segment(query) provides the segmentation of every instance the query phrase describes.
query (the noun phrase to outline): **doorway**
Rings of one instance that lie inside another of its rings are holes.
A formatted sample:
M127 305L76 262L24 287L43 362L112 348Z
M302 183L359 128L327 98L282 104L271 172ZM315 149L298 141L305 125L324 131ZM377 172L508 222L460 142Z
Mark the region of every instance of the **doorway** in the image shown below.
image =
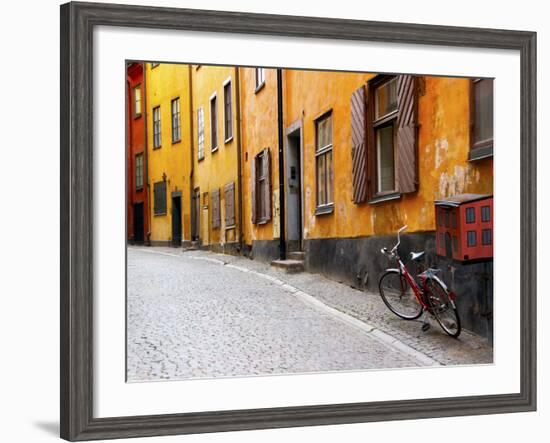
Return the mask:
M192 199L192 208L191 206L192 211L191 236L191 241L199 241L200 236L199 231L200 233L200 188L195 188L193 192Z
M181 192L176 193L172 193L172 244L175 248L181 246L182 242L182 232L181 199Z
M144 202L133 203L133 238L135 243L144 243Z
M288 252L302 251L303 226L302 215L302 170L301 147L301 125L295 129L287 133L286 180L286 233Z

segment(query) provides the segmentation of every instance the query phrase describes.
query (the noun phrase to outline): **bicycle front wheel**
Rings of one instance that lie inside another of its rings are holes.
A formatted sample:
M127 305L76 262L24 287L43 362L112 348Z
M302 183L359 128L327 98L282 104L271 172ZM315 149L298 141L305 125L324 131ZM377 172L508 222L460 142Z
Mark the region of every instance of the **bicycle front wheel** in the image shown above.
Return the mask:
M436 280L430 277L426 282L426 294L427 302L435 318L445 332L452 337L457 338L461 332L461 321L454 302L450 299L448 291Z
M385 304L393 313L402 318L408 320L417 319L422 314L423 308L417 300L414 292L403 275L397 270L388 270L381 278L379 282L379 288L381 297Z

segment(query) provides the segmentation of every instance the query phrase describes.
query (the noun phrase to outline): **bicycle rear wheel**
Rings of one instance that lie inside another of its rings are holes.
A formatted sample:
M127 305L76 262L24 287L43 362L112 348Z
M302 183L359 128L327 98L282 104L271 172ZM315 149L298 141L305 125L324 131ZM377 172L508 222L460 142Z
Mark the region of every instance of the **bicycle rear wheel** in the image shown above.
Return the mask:
M381 297L385 304L393 313L402 318L408 320L412 320L418 318L422 313L423 309L417 300L414 292L403 275L398 270L388 270L381 278L379 282L379 288Z
M461 332L461 321L454 302L450 299L448 291L436 280L432 278L427 278L425 290L427 302L435 318L445 332L452 337L457 338Z

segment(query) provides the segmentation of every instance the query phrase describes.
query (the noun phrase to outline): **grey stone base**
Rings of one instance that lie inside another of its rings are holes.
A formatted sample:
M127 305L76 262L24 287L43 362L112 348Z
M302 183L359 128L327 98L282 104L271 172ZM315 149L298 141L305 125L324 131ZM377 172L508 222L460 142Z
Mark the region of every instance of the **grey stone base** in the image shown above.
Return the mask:
M205 249L209 250L213 252L226 254L233 255L241 255L241 250L239 242L233 242L231 243L226 243L222 245L220 244L214 244L201 246L201 249Z
M279 259L280 249L279 250L280 243L278 239L274 240L255 240L251 246L247 244L247 247L243 254L253 259L268 263L270 263L274 260Z
M399 253L413 274L415 265L407 260L409 252L426 250L425 265L442 269L441 278L457 293L457 303L463 327L487 338L492 342L493 326L492 312L493 306L493 262L470 264L463 264L435 255L435 236L433 232L428 233L416 233L402 236ZM305 267L308 272L321 273L337 281L345 283L357 288L378 292L378 282L387 267L396 267L379 251L384 247L392 248L396 241L396 235L371 237L305 240L304 245L306 254Z

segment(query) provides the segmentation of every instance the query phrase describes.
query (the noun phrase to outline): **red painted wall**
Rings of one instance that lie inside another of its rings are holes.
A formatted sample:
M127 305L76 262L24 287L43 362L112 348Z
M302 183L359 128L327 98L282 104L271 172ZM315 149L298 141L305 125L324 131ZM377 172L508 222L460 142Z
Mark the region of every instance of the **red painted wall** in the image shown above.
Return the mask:
M131 63L127 65L127 100L126 153L126 160L127 168L126 172L127 182L127 235L128 241L133 242L135 238L134 225L134 205L143 201L143 224L144 228L143 239L147 243L149 239L149 196L147 166L146 139L146 121L144 68L143 63ZM136 189L135 174L135 163L136 155L141 153L143 156L143 185L140 189ZM136 116L134 110L134 89L137 85L141 85L141 116Z

